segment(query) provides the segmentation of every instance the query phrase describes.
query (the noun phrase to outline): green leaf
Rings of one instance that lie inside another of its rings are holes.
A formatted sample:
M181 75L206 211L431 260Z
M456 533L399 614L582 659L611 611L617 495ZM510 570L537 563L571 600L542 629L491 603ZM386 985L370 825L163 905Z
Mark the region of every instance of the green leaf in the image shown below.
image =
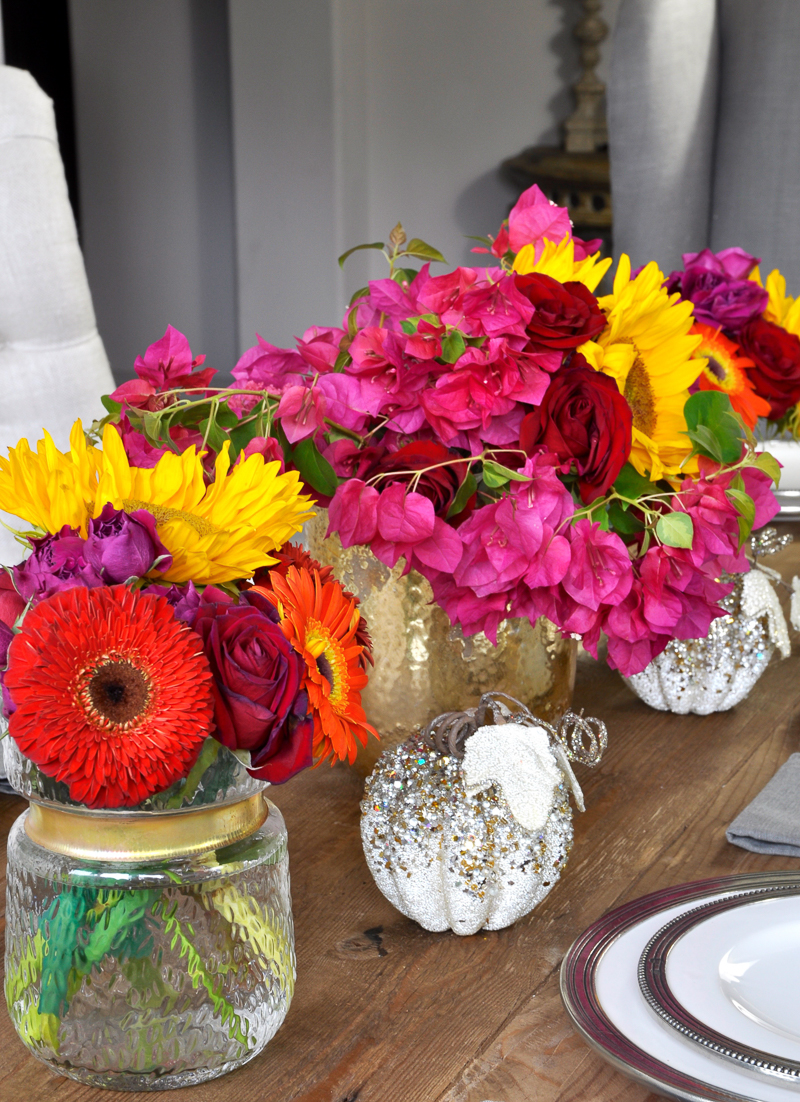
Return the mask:
M695 447L695 453L699 453L713 459L720 464L724 463L724 453L721 445L716 435L707 426L701 425L694 429L688 430L687 434Z
M231 430L229 435L232 447L232 459L235 459L258 434L258 420L255 418L241 424L236 428Z
M777 460L769 452L761 452L756 455L752 464L765 473L772 479L777 489L780 483L781 468Z
M463 355L466 346L464 336L458 329L454 329L442 339L442 352L441 357L446 363L453 364Z
M104 407L111 416L118 420L122 410L122 404L114 400L108 395L101 396L101 401Z
M487 236L467 235L463 235L469 240L473 240L478 242L483 245L490 250L493 243L491 239Z
M339 481L331 465L319 452L311 437L307 437L296 445L292 452L293 464L301 475L304 481L320 494L332 497L339 485Z
M162 443L161 430L161 416L150 412L143 413L142 422L143 430L146 440L156 448L160 448Z
M693 540L693 523L691 517L681 511L661 515L656 526L656 534L662 544L673 547L691 548Z
M334 363L333 370L336 373L343 373L346 367L351 361L351 357L348 351L341 351L338 355Z
M462 482L448 511L446 517L448 519L457 516L462 512L470 498L477 492L477 481L470 469Z
M353 306L359 299L366 297L369 293L369 286L360 288L353 293L349 302L349 306Z
M281 447L284 458L284 463L287 469L291 466L293 458L291 445L279 420L276 420L273 424L273 434Z
M755 504L753 500L744 490L731 485L726 491L726 495L739 513L740 544L749 536L752 529L755 517Z
M532 481L529 477L512 470L500 464L490 460L484 460L483 465L483 480L486 486L490 488L498 488L505 484L510 480L514 481L527 482Z
M400 284L405 283L403 282L411 283L418 273L417 269L405 268L396 268L392 273L391 278L396 282Z
M728 395L718 391L699 391L689 397L684 407L684 411L690 438L698 450L719 462L726 463L736 462L741 456L743 433L734 413ZM698 435L698 429L706 428L716 441L717 448L708 448L706 432Z
M614 483L614 490L623 497L635 500L646 495L659 492L658 486L646 477L640 474L630 463L626 463L621 470Z
M209 447L214 451L219 453L228 439L228 437L216 423L207 418L206 420L202 421L198 427Z
M608 514L611 526L619 535L633 535L643 530L644 523L617 500L612 500L609 505Z
M222 403L217 408L215 419L217 424L224 428L236 428L239 424L239 418L237 414L226 405Z
M386 245L382 242L375 242L373 243L362 244L351 248L342 254L338 259L339 265L342 269L347 258L356 252L364 250L383 250Z
M438 262L446 263L444 256L436 249L420 239L414 237L408 243L403 251L400 255L404 255L413 256L419 259Z
M410 320L412 319L406 319L401 322L402 331L407 335L411 336L417 333L417 329L418 319Z

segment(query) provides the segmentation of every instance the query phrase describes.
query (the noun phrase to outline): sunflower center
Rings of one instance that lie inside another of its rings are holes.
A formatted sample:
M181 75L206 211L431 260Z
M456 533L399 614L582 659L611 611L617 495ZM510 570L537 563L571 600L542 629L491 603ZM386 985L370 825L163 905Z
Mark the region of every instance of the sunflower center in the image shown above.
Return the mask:
M122 503L125 512L129 513L139 510L145 510L153 516L157 523L166 523L177 520L184 522L191 527L201 536L215 535L223 531L203 517L175 508L134 499L124 499Z
M637 354L628 373L624 388L624 396L632 410L633 426L650 438L654 436L657 422L655 397L645 365Z
M90 679L87 688L92 711L114 724L121 725L128 724L136 719L146 710L150 697L150 680L142 671L127 661L107 661L96 669Z

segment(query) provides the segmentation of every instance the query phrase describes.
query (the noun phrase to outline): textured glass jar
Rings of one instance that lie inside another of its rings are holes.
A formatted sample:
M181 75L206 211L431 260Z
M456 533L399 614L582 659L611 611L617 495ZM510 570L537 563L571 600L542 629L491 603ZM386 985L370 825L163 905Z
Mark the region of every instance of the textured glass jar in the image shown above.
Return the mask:
M43 778L7 738L4 757L11 780L33 803L14 824L8 842L5 979L7 1007L20 1037L34 1055L62 1074L97 1086L125 1090L167 1089L199 1083L231 1071L260 1053L285 1019L293 992L295 968L286 831L282 816L231 754L221 750L206 769L150 802L150 810L91 811L54 799L53 782Z

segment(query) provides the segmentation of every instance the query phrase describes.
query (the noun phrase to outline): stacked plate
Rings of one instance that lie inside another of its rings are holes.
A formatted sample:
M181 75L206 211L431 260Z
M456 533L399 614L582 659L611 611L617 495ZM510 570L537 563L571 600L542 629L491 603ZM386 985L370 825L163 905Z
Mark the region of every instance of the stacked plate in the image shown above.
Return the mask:
M800 874L795 872L722 878L670 888L624 905L593 924L571 947L561 967L561 991L567 1010L585 1039L616 1067L661 1094L688 1100L786 1102L800 1095Z

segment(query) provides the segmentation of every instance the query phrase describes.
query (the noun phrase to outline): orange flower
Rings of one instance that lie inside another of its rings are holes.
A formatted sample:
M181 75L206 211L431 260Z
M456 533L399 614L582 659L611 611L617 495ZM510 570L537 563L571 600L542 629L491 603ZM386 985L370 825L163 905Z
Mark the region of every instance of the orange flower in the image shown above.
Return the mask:
M323 580L319 570L290 566L284 577L276 571L271 574L272 589L257 587L278 609L284 634L306 663L307 671L304 686L308 693L310 710L314 720L314 752L319 762L333 753L333 759L355 761L358 741L365 746L368 734L379 737L374 728L367 722L360 695L368 680L361 664L363 648L357 641L360 618L355 598L346 596L336 580Z
M694 354L696 358L706 357L708 362L698 379L700 390L718 390L727 394L734 410L741 416L750 429L754 428L758 417L770 415L770 403L758 395L746 369L755 366L752 360L741 354L737 344L724 336L719 330L696 322L691 332L702 337L702 341Z
M333 567L323 566L302 546L287 542L279 549L271 553L278 561L277 565L259 568L255 573L253 581L254 586L272 590L271 576L276 573L285 578L290 567L294 566L299 570L315 571L319 572L320 583L324 584L333 579ZM366 618L361 613L355 640L361 647L360 665L366 670L368 664L374 666L374 661L372 653L373 645L368 629ZM355 601L355 607L359 608L359 599L349 591L343 590L343 599Z
M72 799L92 807L133 806L188 774L210 729L213 710L211 675L200 637L176 619L166 599L138 593L120 585L90 589L79 586L56 594L30 610L10 645L4 682L16 709L9 719L10 733L21 749L45 774L67 784Z

